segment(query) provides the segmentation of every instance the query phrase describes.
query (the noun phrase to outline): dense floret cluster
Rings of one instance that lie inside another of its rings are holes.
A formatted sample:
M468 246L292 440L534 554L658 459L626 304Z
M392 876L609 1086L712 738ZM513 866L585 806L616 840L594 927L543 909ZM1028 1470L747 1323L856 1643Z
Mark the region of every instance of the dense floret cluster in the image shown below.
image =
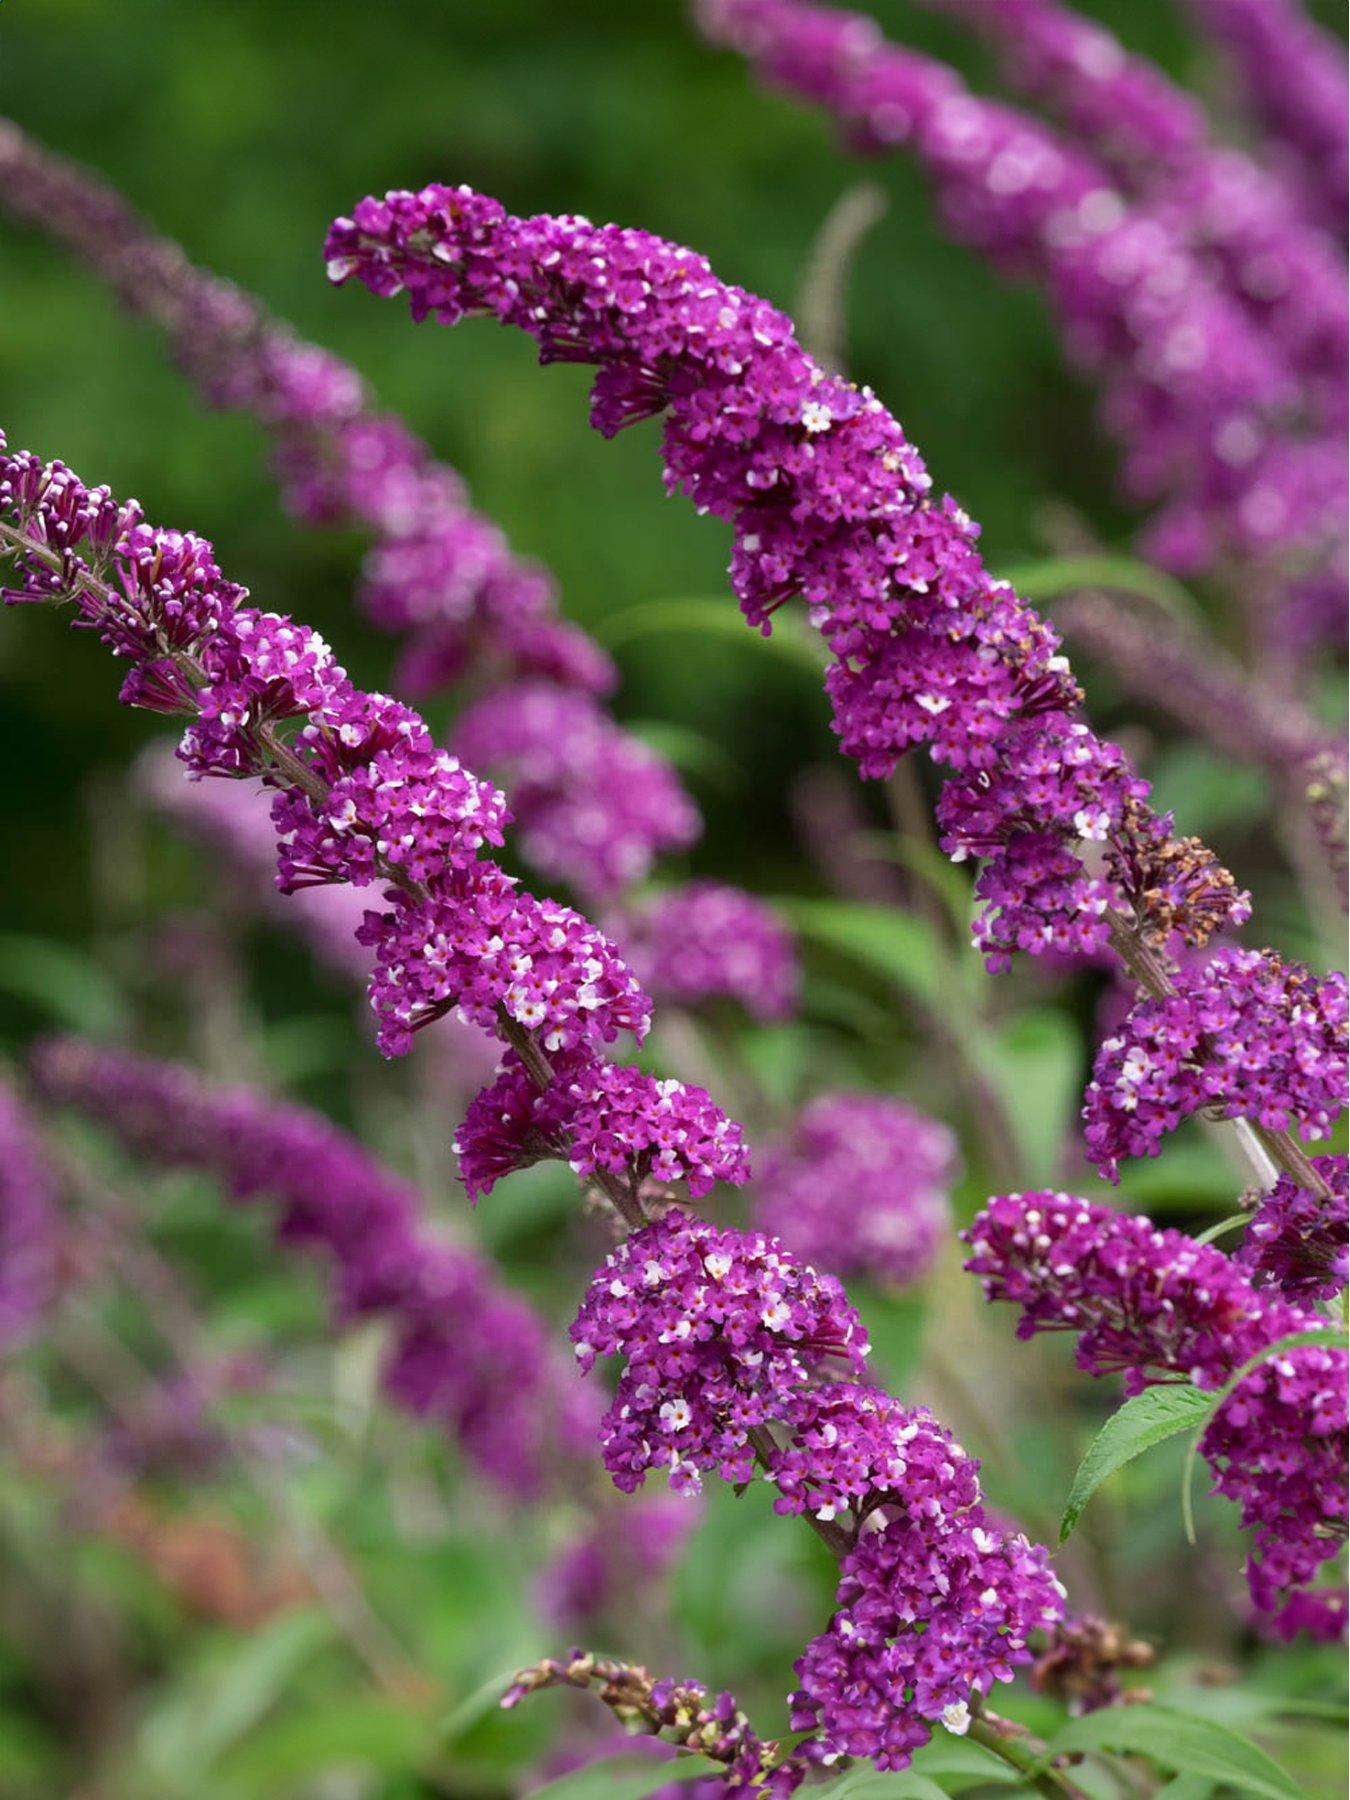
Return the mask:
M276 790L272 813L278 836L278 884L283 891L313 883L382 884L386 911L366 910L357 938L374 952L370 995L384 1052L404 1053L418 1027L451 1011L492 1031L511 1021L554 1049L610 1042L624 1029L643 1036L651 1004L608 940L570 909L525 893L496 865L477 856L484 843L497 843L509 817L503 796L434 745L420 716L390 698L356 689L317 634L247 605L246 591L224 580L204 539L146 526L135 503L118 509L105 489L88 489L64 466L0 448L0 524L16 549L20 586L1 591L8 601L65 599L131 669L121 691L125 703L189 717L179 753L193 776L261 777Z
M652 1004L609 940L572 909L531 895L491 862L480 862L439 882L426 899L390 889L388 911L368 914L358 936L375 952L370 998L378 1020L378 1041L387 1055L410 1049L413 1033L449 1012L491 1031L500 1012L537 1036L549 1051L610 1043L624 1030L641 1041L646 1032Z
M825 1094L806 1105L784 1139L768 1148L760 1164L755 1220L767 1234L781 1238L796 1254L847 1276L858 1273L903 1286L926 1275L951 1224L946 1192L956 1174L957 1147L951 1130L903 1103L877 1094Z
M749 1480L756 1460L750 1432L788 1416L823 1364L859 1371L868 1346L859 1321L837 1281L797 1262L771 1238L716 1227L673 1207L662 1219L630 1235L597 1272L570 1331L580 1363L588 1372L600 1356L621 1355L627 1360L601 1430L605 1464L621 1490L636 1490L651 1469L664 1467L675 1490L698 1492L703 1473L715 1472L728 1481Z
M1206 1390L1220 1389L1260 1357L1211 1419L1199 1446L1214 1474L1216 1490L1237 1502L1255 1540L1246 1571L1253 1598L1261 1611L1276 1614L1336 1553L1346 1534L1346 1352L1318 1343L1277 1351L1283 1338L1326 1325L1324 1319L1255 1286L1245 1268L1216 1248L1071 1195L1041 1192L997 1197L965 1233L973 1254L966 1266L982 1279L987 1298L1020 1305L1019 1336L1055 1329L1077 1333L1077 1364L1091 1375L1122 1371L1130 1393L1159 1380L1187 1380Z
M801 1686L792 1698L792 1725L815 1730L825 1754L869 1757L882 1769L904 1769L938 1723L959 1734L970 1727L970 1697L987 1694L995 1681L1009 1681L1018 1665L1031 1661L1028 1634L1054 1625L1062 1615L1062 1589L1050 1571L1046 1552L1019 1535L992 1528L979 1504L948 1503L944 1496L915 1523L901 1517L863 1532L843 1563L843 1576L830 1629L813 1640L795 1667ZM941 1434L937 1434L931 1453L942 1456Z
M1347 1237L1350 1212L1347 1203L1347 1159L1345 1155L1313 1157L1312 1167L1328 1186L1326 1197L1299 1187L1290 1175L1282 1174L1272 1190L1263 1195L1235 1255L1249 1269L1255 1279L1278 1288L1289 1300L1302 1304L1335 1298L1347 1286Z
M661 1185L685 1182L692 1198L702 1197L719 1181L740 1186L749 1176L749 1161L739 1125L717 1107L705 1090L581 1054L555 1059L553 1085L542 1091L516 1057L509 1053L495 1081L475 1098L454 1140L466 1188L475 1200L510 1171L546 1157L564 1158L583 1179L603 1170L621 1178L636 1194L649 1179Z
M1345 977L1335 973L1319 979L1299 964L1285 964L1271 953L1232 949L1218 950L1207 962L1176 973L1172 997L1138 1000L1118 1031L1100 1045L1083 1107L1088 1154L1103 1175L1116 1180L1122 1159L1157 1153L1164 1136L1197 1111L1208 1110L1220 1117L1249 1119L1270 1131L1297 1130L1304 1138L1324 1134L1345 1105L1347 1078L1347 994Z
M1145 789L1118 753L1072 716L1080 696L1054 634L1011 589L983 569L971 520L951 499L936 496L921 457L874 395L827 373L796 344L788 319L761 300L720 280L702 256L644 233L567 217L514 218L488 197L466 188L433 187L364 201L329 232L329 272L336 281L356 277L377 294L407 293L415 317L452 322L479 312L520 327L539 342L542 359L593 362L592 421L607 436L642 417L665 412L666 485L735 527L731 579L749 623L767 629L776 607L800 593L836 660L826 679L843 745L870 776L888 775L903 752L921 743L962 771L945 804L944 829L952 849L989 856L981 937L997 967L1012 949L1101 948L1118 888L1079 866L1078 842L1101 842L1128 876ZM1246 917L1246 898L1232 885L1228 906L1216 905L1208 882L1205 928ZM1169 369L1162 379L1170 399L1194 428L1196 397ZM1207 363L1220 386L1236 378L1233 346L1225 342ZM1125 906L1149 890L1134 880Z

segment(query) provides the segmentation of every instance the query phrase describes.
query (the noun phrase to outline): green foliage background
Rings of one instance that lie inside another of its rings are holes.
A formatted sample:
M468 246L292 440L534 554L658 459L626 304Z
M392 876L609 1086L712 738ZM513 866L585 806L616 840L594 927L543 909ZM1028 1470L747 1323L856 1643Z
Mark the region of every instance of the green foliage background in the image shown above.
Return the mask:
M739 61L697 42L676 0L282 0L11 0L0 12L0 109L48 145L98 168L190 254L344 357L466 478L477 503L560 576L566 611L589 628L646 600L725 595L726 532L662 496L653 426L608 446L586 427L584 370L536 370L531 345L479 322L448 333L324 282L320 251L327 222L365 193L437 179L483 186L516 211L565 210L642 225L706 251L722 274L792 309L820 223L861 171L817 116L752 88ZM5 1554L14 1566L63 1559L47 1594L122 1620L126 1754L107 1793L154 1796L504 1794L545 1746L559 1710L498 1722L471 1697L514 1659L548 1649L527 1592L557 1521L503 1521L404 1423L369 1417L296 1481L300 1497L351 1550L369 1590L435 1678L437 1701L402 1705L369 1693L319 1619L289 1615L253 1638L191 1627L124 1558L57 1532L42 1501L4 1474ZM160 723L117 708L106 657L49 618L13 613L0 622L0 759L6 771L6 880L0 908L0 1049L16 1052L37 1027L124 1028L173 1053L188 1036L182 998L137 985L136 965L166 914L217 902L210 865L163 834L143 842L120 797L129 760ZM297 528L281 513L253 423L202 411L150 329L129 320L58 251L0 221L0 420L11 438L140 498L152 518L199 530L259 600L319 625L359 680L383 681L389 646L357 621L349 604L361 542ZM1111 498L1111 457L1034 291L1009 287L939 232L920 176L899 157L873 167L889 209L862 246L849 294L849 360L900 415L936 475L981 520L996 569L1045 553L1047 507L1068 505L1107 546L1126 547L1132 523ZM689 867L809 901L821 891L794 838L786 798L799 771L835 755L818 686L746 633L742 642L681 633L624 645L621 715L694 733L691 779L710 826ZM1155 1685L1274 1743L1312 1793L1337 1791L1336 1751L1315 1717L1331 1691L1327 1659L1223 1641L1250 1678L1242 1696L1190 1680L1236 1569L1237 1540L1216 1506L1209 1561L1177 1573L1176 1450L1135 1464L1099 1508L1099 1535L1132 1542L1113 1578L1149 1624L1166 1618L1180 1654ZM715 1504L677 1594L681 1670L737 1685L774 1720L793 1651L828 1606L829 1579L812 1543L753 1498ZM932 1065L919 1007L932 976L928 943L855 952L802 918L814 955L806 1024L740 1044L761 1082L786 1102L828 1077L889 1085L958 1120L969 1104ZM438 1205L456 1208L443 1148L410 1147L404 1074L380 1069L342 997L267 932L247 940L258 1066L425 1174ZM224 1215L209 1185L144 1176L110 1163L141 1194L161 1245L194 1268L223 1343L266 1335L304 1359L323 1328L317 1285L271 1261L258 1223ZM1205 831L1255 890L1267 934L1289 951L1321 954L1273 844L1265 786L1122 703L1108 670L1084 668L1097 719L1130 732L1188 829ZM996 1072L1047 1169L1072 1114L1095 995L1086 983L1052 1002L1033 980L993 993L964 962L950 996L1000 1048ZM33 1661L34 1616L11 1604L0 1618L0 1796L61 1792L73 1763ZM585 1252L570 1237L571 1186L547 1172L495 1197L478 1224L515 1279L564 1317ZM1052 1522L1107 1399L1050 1359L1056 1408L1020 1419L1001 1497ZM1170 0L1097 0L1089 9L1211 97L1223 84ZM1232 1179L1198 1138L1126 1189L1184 1223L1210 1223L1230 1208ZM872 7L891 33L946 56L987 87L987 72L964 36L908 0ZM913 1365L920 1309L871 1295L869 1317L894 1376ZM410 1535L392 1509L389 1471L436 1488L438 1529ZM360 1344L338 1352L323 1391L368 1391ZM1199 597L1218 636L1232 630L1221 593ZM269 1529L247 1494L228 1501L251 1530ZM989 1191L976 1152L961 1206ZM334 1768L358 1771L353 1787L323 1786Z

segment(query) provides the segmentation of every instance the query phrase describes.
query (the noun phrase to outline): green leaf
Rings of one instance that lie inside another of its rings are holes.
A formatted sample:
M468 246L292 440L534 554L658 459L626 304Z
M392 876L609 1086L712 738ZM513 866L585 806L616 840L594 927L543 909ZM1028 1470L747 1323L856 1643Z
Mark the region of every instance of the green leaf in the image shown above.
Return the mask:
M1040 1766L1063 1754L1091 1750L1104 1750L1143 1755L1167 1770L1228 1785L1267 1800L1303 1800L1301 1791L1288 1774L1253 1742L1212 1721L1147 1704L1103 1709L1070 1722L1047 1746Z
M1186 1774L1175 1776L1157 1791L1152 1800L1207 1800L1213 1789L1213 1783L1202 1777Z
M1203 1420L1207 1422L1212 1410L1212 1397L1185 1383L1148 1388L1125 1402L1103 1425L1079 1466L1070 1491L1060 1529L1061 1544L1070 1536L1090 1498L1109 1476L1144 1451Z
M229 1655L211 1657L193 1671L186 1685L173 1689L166 1705L147 1720L142 1747L148 1766L167 1779L190 1767L199 1777L271 1710L314 1654L333 1638L333 1625L325 1612L308 1607L284 1612L251 1637L228 1643Z
M1013 584L1024 598L1038 604L1065 594L1093 588L1142 597L1183 622L1195 625L1202 622L1202 615L1188 590L1158 567L1122 554L1088 554L1051 557L1003 571L1001 576Z
M671 763L682 773L702 778L724 794L733 794L745 784L744 772L720 743L702 733L672 720L625 720L626 729Z
M1193 742L1173 744L1150 762L1149 775L1154 787L1152 802L1159 810L1168 810L1186 821L1186 828L1208 836L1244 827L1269 816L1271 801L1268 780L1259 769L1245 766Z
M913 1772L941 1780L954 1792L973 1785L1019 1784L1022 1778L1016 1769L973 1739L944 1732L937 1734L924 1746L915 1752L911 1766Z
M1289 1350L1309 1345L1321 1345L1329 1349L1350 1347L1350 1335L1344 1330L1313 1328L1289 1334L1267 1346L1251 1358L1234 1374L1223 1388L1206 1396L1210 1403L1208 1410L1210 1416L1217 1412L1240 1384L1258 1367ZM1188 1543L1194 1545L1196 1541L1193 1500L1193 1484L1200 1443L1208 1421L1207 1417L1201 1424L1188 1448L1182 1477L1182 1507L1184 1528Z
M0 991L27 1002L65 1028L96 1036L116 1034L125 1023L126 1009L122 994L96 959L82 951L57 941L25 934L5 933L0 934Z
M778 898L770 902L802 936L860 963L930 1008L936 1006L950 983L947 973L949 958L925 919L888 907L848 901Z
M847 1772L835 1781L809 1790L812 1796L826 1797L830 1800L948 1800L945 1792L934 1780L911 1769L897 1772L884 1772L860 1767Z
M222 1762L220 1771L224 1784L263 1795L297 1791L327 1771L356 1769L390 1775L414 1771L425 1765L432 1742L430 1726L405 1702L374 1695L345 1694L338 1700L328 1696L298 1713L287 1708L254 1732Z
M650 1755L638 1757L630 1753L609 1758L568 1774L534 1791L533 1800L642 1800L672 1782L683 1783L724 1772L724 1766L701 1756L681 1756L678 1761L659 1760Z
M766 638L748 626L734 599L729 595L655 600L612 614L595 628L600 641L611 650L644 637L663 632L694 632L705 636L731 638L752 650L758 643L791 664L810 672L817 682L823 675L828 659L822 642L792 615L784 613L775 618L773 632Z
M1064 1014L1045 1007L1018 1012L991 1035L984 1033L972 1040L971 1049L978 1054L1004 1100L1004 1109L1018 1143L1024 1181L1032 1185L1052 1184L1061 1165L1064 1148L1080 1100L1084 1070L1084 1048L1078 1030Z
M1250 1212L1239 1212L1226 1217L1195 1237L1197 1245L1206 1245L1214 1241L1219 1237L1246 1224L1251 1218Z

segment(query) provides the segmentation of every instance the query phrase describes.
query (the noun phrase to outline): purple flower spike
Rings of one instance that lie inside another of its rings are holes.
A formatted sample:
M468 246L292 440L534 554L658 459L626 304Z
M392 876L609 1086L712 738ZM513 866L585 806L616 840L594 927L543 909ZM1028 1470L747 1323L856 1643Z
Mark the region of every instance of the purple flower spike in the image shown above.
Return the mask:
M1350 1212L1347 1203L1347 1158L1343 1155L1314 1157L1311 1164L1331 1190L1328 1198L1301 1189L1288 1174L1281 1175L1275 1187L1263 1197L1249 1224L1236 1256L1258 1281L1271 1284L1296 1304L1336 1298L1347 1286L1347 1229Z

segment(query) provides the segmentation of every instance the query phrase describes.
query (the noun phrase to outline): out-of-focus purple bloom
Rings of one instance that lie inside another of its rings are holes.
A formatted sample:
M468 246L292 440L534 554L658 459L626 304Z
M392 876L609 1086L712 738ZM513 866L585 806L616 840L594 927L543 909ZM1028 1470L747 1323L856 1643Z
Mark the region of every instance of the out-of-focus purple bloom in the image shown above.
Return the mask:
M645 1596L660 1588L676 1563L699 1519L699 1508L685 1496L658 1492L628 1499L600 1520L590 1520L545 1569L536 1590L540 1609L557 1629L567 1631L616 1607L641 1605Z
M1157 211L1250 315L1302 380L1311 410L1328 424L1344 426L1345 394L1346 279L1339 245L1305 216L1295 190L1252 157L1213 140L1200 103L1149 60L1129 55L1107 29L1058 0L937 0L943 9L974 24L997 45L1004 70L1020 89L1048 105L1109 167L1125 188ZM1344 93L1342 88L1337 149L1344 156Z
M768 1148L760 1160L754 1222L767 1234L782 1239L795 1254L844 1275L863 1274L898 1286L915 1282L926 1274L952 1224L946 1194L957 1172L957 1146L952 1133L944 1126L900 1101L872 1094L826 1094L806 1105L785 1138Z
M550 1351L547 1328L523 1300L502 1287L487 1264L470 1250L437 1239L423 1226L417 1192L373 1160L357 1143L322 1116L244 1088L213 1089L185 1067L66 1039L40 1046L33 1063L43 1093L98 1120L135 1152L159 1163L207 1169L220 1177L235 1200L271 1199L278 1205L277 1236L282 1243L327 1253L338 1319L383 1318L391 1334L385 1384L397 1402L440 1423L488 1477L512 1494L535 1494L565 1449L558 1440L570 1417L560 1367Z
M1244 428L1261 448L1264 415L1290 397L1287 376L1234 304L1217 289L1163 218L1130 209L1096 160L1026 114L971 94L953 69L885 40L871 19L788 0L705 0L699 14L709 35L742 49L765 79L816 101L838 118L858 147L875 152L908 146L936 181L948 226L1007 270L1037 272L1047 283L1073 355L1109 380L1104 419L1125 446L1125 485L1136 498L1153 498L1201 475L1218 491L1232 487L1232 471L1220 454L1225 435Z
M270 317L252 296L191 264L179 247L159 236L107 183L43 150L9 122L0 121L0 181L5 209L56 238L114 288L128 309L153 319L170 333L177 358L209 404L254 415L272 439L276 471L290 510L310 525L357 523L377 535L364 571L360 598L368 617L383 629L410 635L403 666L416 696L459 676L473 660L503 680L536 673L602 695L616 686L617 672L600 646L557 616L557 593L549 572L516 556L499 527L472 509L462 480L398 419L375 409L357 372Z
M456 724L454 743L466 761L492 772L508 788L523 850L540 873L566 881L591 901L604 901L646 877L659 854L688 847L699 835L700 820L669 762L622 729L587 695L541 682L502 687L471 706Z
M1221 1388L1250 1362L1295 1333L1326 1327L1325 1318L1254 1286L1245 1268L1212 1246L1199 1245L1185 1235L1064 1193L1037 1192L996 1197L965 1234L973 1252L966 1267L981 1278L987 1298L1020 1305L1019 1337L1054 1329L1077 1333L1077 1364L1091 1375L1123 1371L1129 1393L1157 1381L1184 1379L1209 1392ZM1247 1374L1212 1418L1199 1445L1214 1474L1216 1491L1235 1501L1255 1539L1246 1574L1258 1610L1277 1614L1293 1592L1305 1588L1346 1536L1346 1353L1339 1348L1308 1344L1269 1355Z
M727 999L735 1002L757 1019L774 1020L790 1016L797 1003L799 974L792 935L770 906L744 890L711 880L698 880L664 891L644 909L625 919L618 932L634 967L659 1001L690 1007Z
M1297 0L1190 0L1195 17L1230 51L1248 96L1276 148L1286 154L1303 179L1305 193L1332 232L1345 232L1348 190L1346 119L1347 95L1344 49L1312 22Z
M13 1086L0 1078L0 1351L12 1349L26 1337L55 1297L57 1278L58 1206L55 1180L47 1165L35 1131Z

